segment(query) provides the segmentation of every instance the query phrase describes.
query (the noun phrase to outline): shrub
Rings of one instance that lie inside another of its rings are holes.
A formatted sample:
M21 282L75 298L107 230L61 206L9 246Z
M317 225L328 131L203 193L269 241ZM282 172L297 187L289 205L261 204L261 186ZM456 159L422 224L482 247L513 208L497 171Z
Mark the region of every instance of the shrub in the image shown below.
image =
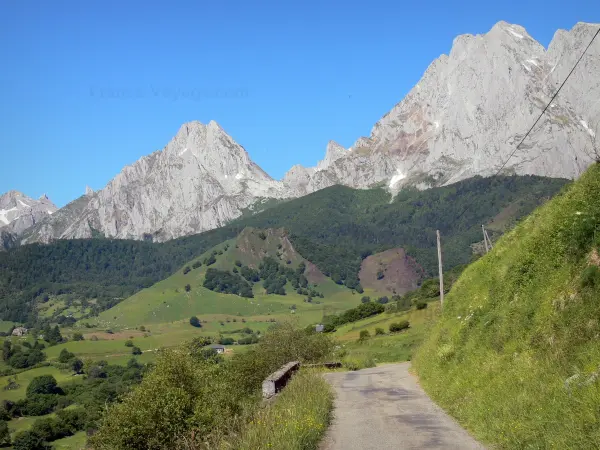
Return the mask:
M133 341L131 340L126 340L124 345L127 347L133 347L134 345Z
M424 300L419 300L416 304L416 308L417 310L421 310L426 309L428 305L427 302L423 301Z
M10 430L9 430L7 422L4 420L0 420L0 445L5 444L10 444Z
M185 275L191 271L189 270L191 270L189 266L186 266L183 270L183 274Z
M359 334L359 341L363 341L369 338L370 336L370 334L368 330L361 330Z
M385 333L383 328L377 327L375 331L375 334L378 335L384 335Z
M138 450L172 448L178 437L192 428L198 437L203 437L210 431L227 426L227 419L241 412L240 399L233 387L227 384L226 365L213 363L209 360L202 360L190 358L188 353L178 350L165 350L158 357L154 368L131 393L124 397L122 402L112 405L104 415L98 432L90 438L91 447L97 450Z
M132 354L135 355L141 355L142 353L141 349L139 347L135 346L132 349Z
M384 278L384 274L381 270L377 272L377 280L380 280Z
M79 341L84 340L83 334L80 332L74 332L72 338L73 341Z
M60 396L53 394L35 394L27 396L27 400L21 401L21 411L24 415L33 416L41 416L52 412L58 403Z
M73 359L71 363L71 369L77 374L83 373L82 372L84 365L83 361L79 359Z
M192 316L189 321L190 325L194 326L195 327L200 327L202 326L198 317L194 316Z
M368 296L364 296L361 298L361 302L364 303L369 303L371 300L372 299Z
M42 437L30 431L24 431L17 434L14 440L13 445L13 450L47 450L48 446L43 441Z
M377 299L377 302L381 304L387 304L389 302L389 298L386 296L382 296Z
M190 292L191 288L190 284L186 284L184 288L186 292Z
M389 331L393 333L393 332L397 332L402 331L408 328L409 328L409 323L406 319L396 323L391 323L389 326Z
M193 263L192 266L193 269L197 269L197 268L201 267L202 263L199 261L197 261Z
M63 348L57 360L61 363L68 363L71 359L75 357L75 355L67 350L66 348Z
M242 266L242 264L240 260L236 260L235 262L235 266L240 267Z
M97 341L99 340L97 336L95 335L94 334L91 338L91 341Z

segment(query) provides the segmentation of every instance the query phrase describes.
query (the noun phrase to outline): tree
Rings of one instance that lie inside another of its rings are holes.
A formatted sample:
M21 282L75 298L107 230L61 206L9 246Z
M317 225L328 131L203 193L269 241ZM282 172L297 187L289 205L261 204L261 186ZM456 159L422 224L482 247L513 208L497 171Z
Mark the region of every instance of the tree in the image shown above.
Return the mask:
M145 326L141 325L139 328L140 331L145 332L146 330Z
M84 340L83 334L80 332L74 332L72 337L73 341L79 341Z
M44 442L42 437L37 434L30 431L23 431L18 434L15 438L13 444L13 450L47 450L48 446Z
M191 270L189 266L186 266L183 271L184 276L185 275L191 271L189 270Z
M139 347L135 346L132 349L132 354L135 355L141 355L142 353L141 349Z
M37 394L54 394L57 389L57 382L55 378L51 375L43 375L36 377L32 380L27 388L26 394L27 398Z
M84 365L83 361L79 359L73 359L71 362L71 369L77 374L83 373L82 372Z
M361 302L364 303L369 303L371 300L372 299L368 296L364 296L361 298Z
M131 340L126 340L124 345L127 347L133 347L134 345L133 341Z
M361 330L359 336L359 341L363 341L369 338L370 336L370 334L368 330Z
M5 420L1 420L0 423L0 444L10 444L11 440L10 435L10 433L7 422Z
M70 361L75 355L67 350L66 348L63 348L58 358L59 362L62 363L66 363Z
M198 327L198 328L202 326L199 320L196 316L192 316L189 321L191 326Z
M7 339L7 340L4 341L3 346L3 359L4 361L8 361L12 355L13 354L11 341Z
M376 336L377 335L381 335L385 334L384 330L382 329L384 328L377 327L375 331Z
M191 288L190 284L186 284L184 288L186 292L190 292Z
M48 325L44 330L44 340L48 342L51 345L55 345L61 342L62 342L63 339L58 326L57 324L54 328L50 328Z
M387 304L389 302L389 298L386 296L382 296L377 299L377 302L383 305L383 304Z

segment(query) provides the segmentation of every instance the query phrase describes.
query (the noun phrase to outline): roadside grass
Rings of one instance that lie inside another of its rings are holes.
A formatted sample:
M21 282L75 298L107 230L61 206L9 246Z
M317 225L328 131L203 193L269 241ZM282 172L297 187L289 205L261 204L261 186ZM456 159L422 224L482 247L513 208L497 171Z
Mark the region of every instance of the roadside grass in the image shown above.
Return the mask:
M333 392L325 380L316 372L308 370L302 370L292 378L288 385L273 402L257 412L250 423L245 426L237 436L221 443L219 449L254 450L258 449L303 450L317 449L320 441L328 426L333 405Z
M492 251L466 269L447 296L443 313L415 357L414 366L425 389L432 398L478 438L496 448L536 448L585 449L600 448L600 340L600 268L600 235L597 231L600 215L600 164L595 164L565 191L537 210L497 242Z

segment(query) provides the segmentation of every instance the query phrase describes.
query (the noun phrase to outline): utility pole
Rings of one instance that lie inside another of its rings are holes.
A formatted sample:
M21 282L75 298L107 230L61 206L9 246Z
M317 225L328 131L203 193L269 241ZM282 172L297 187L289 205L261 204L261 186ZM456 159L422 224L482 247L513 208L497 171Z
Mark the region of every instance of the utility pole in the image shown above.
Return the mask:
M444 294L443 271L442 262L442 257L440 239L440 234L439 230L436 231L437 237L437 247L438 253L439 271L440 293L440 297L441 307L443 310Z
M487 234L487 230L484 229L485 235L487 239L489 246L490 249L493 249L493 245L488 233Z
M487 241L486 233L483 223L482 225L482 233L483 231L484 242L486 254L489 252L488 242Z

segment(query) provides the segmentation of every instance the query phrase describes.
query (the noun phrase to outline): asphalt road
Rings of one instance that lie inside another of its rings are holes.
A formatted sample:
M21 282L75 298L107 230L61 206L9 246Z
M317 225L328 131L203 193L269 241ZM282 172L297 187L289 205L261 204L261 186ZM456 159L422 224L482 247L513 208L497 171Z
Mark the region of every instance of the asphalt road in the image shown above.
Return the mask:
M485 449L428 397L418 384L416 378L408 372L411 363L386 365L358 371L328 373L324 375L336 392L336 397L333 421L321 446L321 450L372 450L429 449Z

